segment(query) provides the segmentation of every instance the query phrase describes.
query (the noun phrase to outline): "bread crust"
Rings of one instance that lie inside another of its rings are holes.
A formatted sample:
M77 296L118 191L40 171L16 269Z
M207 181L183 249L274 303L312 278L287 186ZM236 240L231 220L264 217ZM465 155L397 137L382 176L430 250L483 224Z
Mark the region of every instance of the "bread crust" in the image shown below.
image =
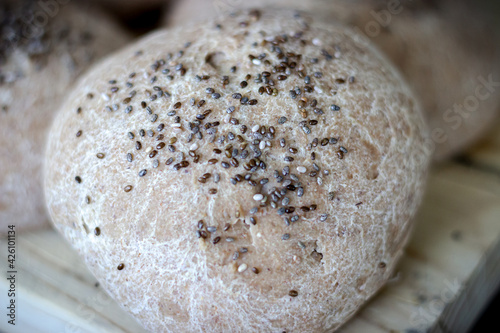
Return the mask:
M129 46L94 67L70 93L53 125L47 153L46 184L47 205L56 227L79 252L104 288L130 313L148 329L155 332L333 332L388 280L407 240L414 215L422 195L430 153L425 144L427 133L420 107L400 75L368 41L343 27L325 24L305 14L288 11L242 11L195 26L191 25L156 32ZM267 77L272 80L277 91L258 93ZM272 67L286 62L286 69L273 73ZM116 112L106 108L115 104L120 105ZM201 125L188 125L199 118ZM175 126L178 115L181 128ZM226 156L226 146L233 145Z
M366 36L382 50L403 74L421 102L432 133L432 141L435 148L434 159L440 161L458 153L479 139L498 115L500 108L500 94L497 85L500 80L498 37L491 26L494 21L476 5L459 0L422 1L352 0L275 0L271 2L266 0L245 1L241 0L228 1L222 0L184 0L173 3L172 10L168 11L164 21L167 26L174 26L188 21L197 22L208 16L221 14L223 10L234 10L238 8L268 6L306 10L327 22L340 21Z
M0 48L0 108L0 233L7 233L6 225L14 224L17 231L36 227L49 226L43 194L43 176L42 167L47 133L54 116L70 86L85 68L96 60L125 43L130 38L111 19L95 9L70 3L50 8L50 14L34 1L24 1L9 5L9 9L2 8L4 22L2 23L4 38L10 32L16 35L10 43L3 39ZM35 22L27 21L30 16L46 24L39 26ZM40 27L39 33L34 27Z

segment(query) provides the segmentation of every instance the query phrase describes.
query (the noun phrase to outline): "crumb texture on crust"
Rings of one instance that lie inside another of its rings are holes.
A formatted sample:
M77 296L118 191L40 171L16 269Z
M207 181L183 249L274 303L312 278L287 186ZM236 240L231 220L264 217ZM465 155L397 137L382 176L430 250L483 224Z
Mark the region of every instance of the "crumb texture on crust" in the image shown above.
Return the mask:
M108 17L95 9L70 3L50 6L51 16L44 11L38 1L24 0L18 2L10 1L0 4L1 25L0 30L0 174L0 233L5 233L7 224L14 224L18 230L49 225L43 196L42 169L46 137L51 121L68 89L82 71L99 58L122 45L128 40L128 36ZM38 22L46 18L45 25Z
M271 3L266 0L245 1L241 0L228 1L210 0L182 0L174 3L172 8L165 17L165 25L172 26L190 21L197 22L208 16L220 16L223 10L233 10L237 8L270 6L306 10L326 22L338 21L347 25L362 34L379 47L402 73L421 102L432 134L433 143L435 147L434 160L442 160L459 152L477 140L497 117L500 110L500 93L496 85L500 80L500 49L493 28L494 20L477 5L458 0L404 1L396 2L384 0L276 0ZM194 10L200 7L204 10Z
M156 332L333 332L387 281L408 237L411 220L420 201L430 154L424 143L427 134L420 109L406 84L392 67L365 39L342 27L326 25L298 12L253 10L240 12L194 26L186 26L154 33L106 59L91 70L70 93L53 126L47 154L46 193L49 210L57 228L75 246L106 290L149 330Z

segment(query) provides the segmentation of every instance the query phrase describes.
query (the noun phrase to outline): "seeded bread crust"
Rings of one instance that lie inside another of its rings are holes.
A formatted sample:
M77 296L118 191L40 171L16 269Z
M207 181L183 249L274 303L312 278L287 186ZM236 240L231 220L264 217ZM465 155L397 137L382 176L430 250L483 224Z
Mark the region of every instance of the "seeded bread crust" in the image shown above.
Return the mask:
M174 2L166 17L165 22L167 26L199 21L206 17L221 15L223 10L234 10L238 8L267 6L271 3L274 7L293 8L307 11L326 21L339 20L365 35L383 51L402 73L421 101L432 135L432 143L435 147L434 160L442 160L456 154L476 141L496 118L500 109L500 93L498 86L500 75L498 37L493 34L491 18L479 9L477 4L471 5L463 1L449 0L431 1L415 1L405 0L398 2L383 0L315 0L308 1L296 0L257 0L253 1L233 0L184 0ZM489 81L494 84L484 84Z
M2 23L0 53L0 190L0 233L7 233L7 225L14 224L17 231L34 227L49 226L43 195L42 173L46 136L53 117L60 105L60 101L79 74L93 62L126 42L128 37L110 18L91 8L77 6L71 3L60 6L57 12L37 34L32 29L37 26L35 22L25 21L33 15L42 21L41 10L36 1L22 1L8 8L2 6Z
M420 201L431 152L425 147L426 129L418 104L397 71L363 38L344 28L325 24L295 12L266 10L236 13L195 26L190 25L157 32L120 51L94 67L70 93L53 126L47 153L46 198L55 226L79 252L104 288L130 313L152 332L333 332L389 279L408 237L412 219Z

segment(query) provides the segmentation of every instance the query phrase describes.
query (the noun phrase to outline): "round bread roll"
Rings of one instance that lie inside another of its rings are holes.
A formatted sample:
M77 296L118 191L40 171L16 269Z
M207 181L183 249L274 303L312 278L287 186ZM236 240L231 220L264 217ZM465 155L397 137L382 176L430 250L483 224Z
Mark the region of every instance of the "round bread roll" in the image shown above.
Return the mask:
M264 10L239 12L195 26L190 25L154 33L97 64L69 94L53 126L47 152L46 197L55 226L79 252L104 288L130 313L152 332L331 332L341 325L388 280L407 240L412 219L420 201L431 153L425 144L427 130L418 104L398 72L363 38L344 27L325 24L295 12Z
M373 41L394 63L401 71L420 99L430 126L435 152L434 159L441 160L459 152L480 137L497 116L500 105L500 92L498 88L500 77L499 59L500 53L490 25L492 21L479 9L477 3L472 5L462 1L404 1L398 2L382 0L313 0L309 1L289 0L274 0L273 5L307 10L320 18L330 21L334 19L347 24ZM191 20L195 22L207 16L220 14L223 9L228 10L240 7L257 6L267 6L269 1L257 0L251 2L239 0L184 0L175 2L172 10L168 12L166 23L172 26ZM204 10L193 10L200 7Z
M106 16L100 12L72 4L43 6L44 2L23 1L17 2L3 3L0 8L1 25L0 64L0 163L2 171L0 175L0 233L7 232L6 225L14 224L17 231L36 226L49 226L43 196L42 175L42 166L46 136L53 116L59 107L61 98L68 92L68 88L82 71L94 61L110 51L122 45L128 40L128 36Z

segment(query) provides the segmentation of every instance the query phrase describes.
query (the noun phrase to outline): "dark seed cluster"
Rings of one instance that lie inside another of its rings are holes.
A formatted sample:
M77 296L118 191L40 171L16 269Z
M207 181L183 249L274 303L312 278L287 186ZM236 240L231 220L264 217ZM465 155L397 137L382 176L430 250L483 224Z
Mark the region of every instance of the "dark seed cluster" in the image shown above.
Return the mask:
M20 0L18 1L1 1L0 6L0 65L3 69L0 73L0 85L27 76L18 65L13 71L3 67L16 50L22 52L34 62L34 66L39 70L48 64L47 58L55 52L56 47L60 47L72 53L71 57L78 57L79 48L74 45L82 45L86 51L86 57L93 58L92 47L87 47L95 38L90 30L73 29L71 22L67 22L59 15L45 15L44 8L39 2L31 0Z
M341 111L341 107L331 98L318 93L317 87L324 75L315 65L334 59L329 51L319 48L314 58L293 52L301 45L313 43L304 37L306 31L292 35L282 34L264 38L255 43L255 53L247 56L251 70L244 71L235 65L226 73L207 75L181 62L191 43L175 53L156 60L144 72L150 86L143 91L135 90L135 81L143 76L140 69L131 73L125 82L109 78L109 90L102 96L109 105L106 109L112 113L122 108L121 118L140 113L144 120L140 128L128 128L123 132L129 148L123 152L124 161L138 176L130 182L143 182L163 168L162 172L176 173L176 177L194 177L196 189L205 194L208 200L224 193L218 183L225 182L232 187L242 188L254 204L248 212L242 213L236 210L235 217L249 228L265 221L258 214L278 214L283 220L282 242L305 250L306 246L300 239L300 235L293 232L293 226L303 217L313 217L320 222L327 222L329 215L320 211L324 208L314 202L304 202L304 195L313 186L322 186L323 180L330 172L319 163L321 154L328 152L343 160L348 154L348 149L340 145L342 138L335 136L319 137L315 135L319 126ZM195 225L194 237L215 246L234 246L229 258L238 263L237 271L242 274L248 269L256 275L262 271L256 267L248 267L245 260L250 250L242 244L243 240L233 234L231 224L211 225L200 219ZM239 116L256 110L268 100L278 96L289 99L294 107L283 111L282 115L273 119L262 118L256 123L245 123ZM185 81L196 86L201 95L173 97L168 88L171 82ZM289 133L290 126L307 137L307 144L300 147ZM335 84L354 84L354 79L338 78ZM124 192L128 193L134 190L135 186L123 183ZM209 65L214 61L213 54L206 54L205 60ZM290 290L288 296L297 297L298 291ZM333 200L336 194L331 191L326 199ZM97 159L105 159L105 153L97 153ZM249 20L243 30L254 21ZM284 89L292 84L293 89ZM163 106L159 108L159 99Z

